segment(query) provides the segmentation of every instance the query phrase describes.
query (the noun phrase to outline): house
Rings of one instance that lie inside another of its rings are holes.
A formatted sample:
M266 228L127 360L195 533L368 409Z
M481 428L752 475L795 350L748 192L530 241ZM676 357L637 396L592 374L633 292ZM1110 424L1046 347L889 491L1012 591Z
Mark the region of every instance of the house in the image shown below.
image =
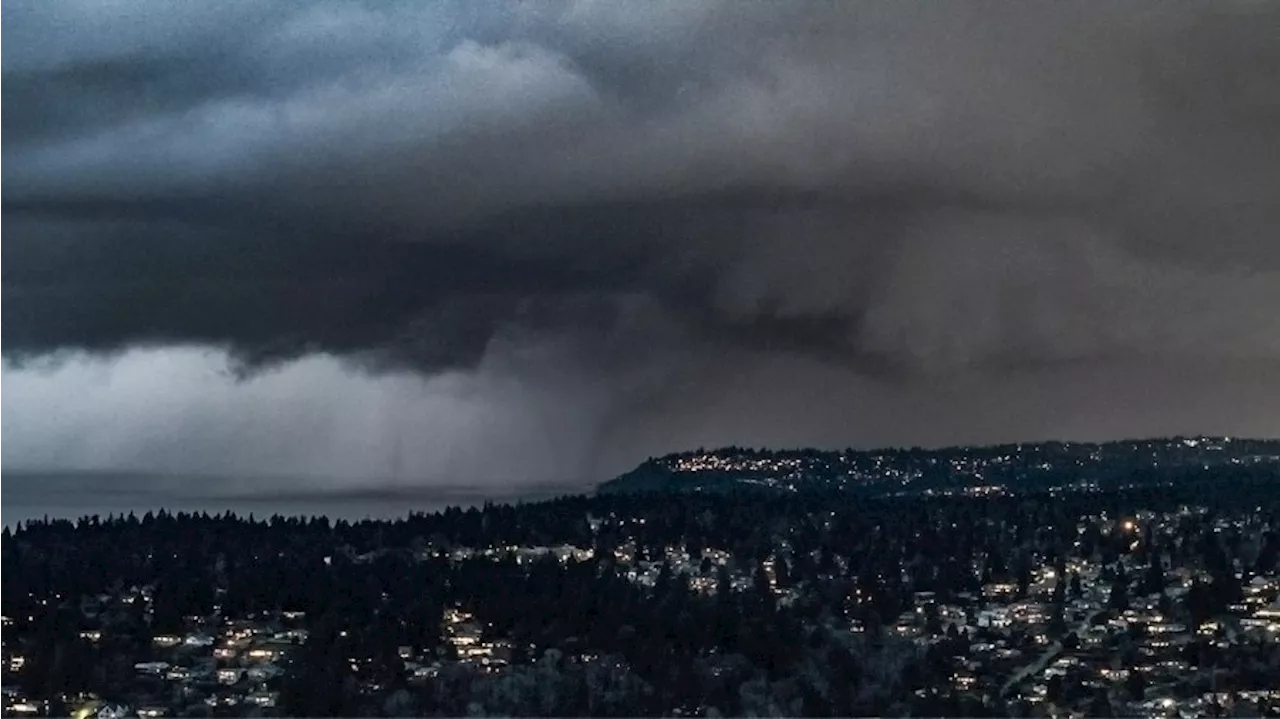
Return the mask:
M434 662L429 665L422 665L415 662L406 662L405 667L411 678L418 679L424 679L438 676L441 668L440 662Z
M283 643L293 643L295 640L300 643L305 642L308 636L308 630L295 628L277 632L273 636L273 640Z
M270 708L278 705L279 692L263 690L258 690L247 695L246 701L257 706Z
M238 655L238 651L235 647L227 645L217 647L213 650L212 654L215 658L223 660L229 660L233 659Z
M194 633L186 636L183 643L187 646L198 647L205 647L212 646L216 641L214 637L203 633Z
M287 650L293 646L291 643L274 640L259 643L250 648L246 655L250 660L260 662L272 662L279 661Z
M135 664L135 670L143 674L159 676L165 673L171 666L168 662L160 661L142 662Z
M205 701L206 704L212 707L224 706L225 707L234 707L241 703L242 697L234 693L227 693L208 697Z
M284 670L274 663L268 662L253 666L246 670L246 675L249 680L256 682L264 682L272 678L283 674Z
M219 684L231 685L239 681L244 671L239 668L219 668L216 673L216 678Z
M106 703L92 693L82 693L77 698L80 702L76 709L70 714L75 719L97 719L101 717L108 719L130 715L131 710L128 704Z

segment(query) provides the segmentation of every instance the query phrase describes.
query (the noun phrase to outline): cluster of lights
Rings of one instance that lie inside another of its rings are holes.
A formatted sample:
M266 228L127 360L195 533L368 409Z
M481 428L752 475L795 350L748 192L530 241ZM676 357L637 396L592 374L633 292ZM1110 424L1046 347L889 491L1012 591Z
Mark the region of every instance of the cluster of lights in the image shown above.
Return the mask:
M802 460L795 458L763 458L725 457L712 454L704 454L674 459L671 465L672 470L682 472L724 471L767 472L792 472L800 470L803 466Z

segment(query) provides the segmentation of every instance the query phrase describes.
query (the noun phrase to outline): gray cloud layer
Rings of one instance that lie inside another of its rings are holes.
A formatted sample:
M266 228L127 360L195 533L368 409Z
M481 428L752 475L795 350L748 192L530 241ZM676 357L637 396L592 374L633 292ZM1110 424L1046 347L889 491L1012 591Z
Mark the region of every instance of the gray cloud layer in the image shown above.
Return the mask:
M1009 3L467 2L429 3L147 3L5 2L3 14L5 260L2 270L4 353L14 359L64 349L114 350L141 344L199 343L224 347L249 364L321 351L426 373L485 365L540 387L593 387L616 409L596 417L603 437L636 436L639 415L665 426L742 395L760 407L783 407L822 378L807 421L711 416L733 434L800 441L781 422L825 441L859 441L859 430L832 430L860 411L914 416L900 393L946 396L956 384L996 394L1050 380L1088 394L1125 378L1186 375L1228 394L1245 385L1280 395L1273 370L1280 362L1280 95L1280 5L1262 2L1089 4ZM976 402L967 390L884 440L959 438ZM1123 408L1099 406L1097 426L1120 433L1159 428L1140 418L1167 415L1165 397L1144 397ZM1275 405L1263 394L1242 408L1246 428L1275 432ZM981 423L995 437L1029 426L992 418ZM1033 432L1079 432L1076 420L1036 427Z

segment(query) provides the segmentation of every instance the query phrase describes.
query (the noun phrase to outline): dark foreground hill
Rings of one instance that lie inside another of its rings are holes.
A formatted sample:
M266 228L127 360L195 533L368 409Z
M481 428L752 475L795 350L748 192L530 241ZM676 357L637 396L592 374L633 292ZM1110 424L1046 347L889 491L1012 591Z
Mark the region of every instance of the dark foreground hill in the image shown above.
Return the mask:
M884 449L867 451L800 449L773 450L733 447L677 453L645 461L635 469L599 486L599 493L697 492L752 488L768 491L840 491L872 494L1037 491L1054 488L1095 489L1219 478L1280 475L1280 441L1204 437L1163 439L1127 440L1097 444L1052 442L935 449Z
M655 487L761 487L763 491L610 493L412 514L390 521L172 512L29 522L0 530L1 714L67 716L123 707L115 716L517 716L1276 716L1280 711L1280 511L1274 443L1174 439L1155 442L860 453L721 451L680 454L645 463ZM989 488L1031 480L1070 481L1095 491L998 491Z

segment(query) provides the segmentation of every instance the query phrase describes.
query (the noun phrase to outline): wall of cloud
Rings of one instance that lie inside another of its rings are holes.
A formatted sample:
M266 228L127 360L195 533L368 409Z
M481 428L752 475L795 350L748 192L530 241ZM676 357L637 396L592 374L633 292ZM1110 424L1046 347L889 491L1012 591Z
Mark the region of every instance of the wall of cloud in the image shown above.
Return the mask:
M44 392L144 366L196 366L186 347L210 348L232 371L225 385L182 372L156 378L194 416L213 411L189 386L309 414L330 395L336 425L317 434L379 444L354 421L386 391L412 398L433 421L413 428L481 446L510 440L514 449L454 462L443 449L423 450L424 476L605 473L650 452L706 443L926 443L1183 431L1273 433L1280 346L1280 168L1279 11L1273 3L1141 3L1107 6L869 3L803 4L546 2L542 3L222 3L206 8L160 3L9 2L3 8L5 264L0 268L5 364L7 461L49 462L51 437L87 437L100 411L129 418L148 411L120 392L101 390L102 411L67 403L56 421L32 419ZM150 444L147 421L82 451L80 463L244 463L244 471L321 471L266 441L248 418L224 441L168 423L185 459ZM446 380L471 387L466 410L438 391ZM36 369L51 354L88 352L54 370ZM385 449L337 452L361 467ZM511 470L486 466L490 457L510 457ZM291 438L289 414L271 423ZM536 438L554 427L553 452Z

